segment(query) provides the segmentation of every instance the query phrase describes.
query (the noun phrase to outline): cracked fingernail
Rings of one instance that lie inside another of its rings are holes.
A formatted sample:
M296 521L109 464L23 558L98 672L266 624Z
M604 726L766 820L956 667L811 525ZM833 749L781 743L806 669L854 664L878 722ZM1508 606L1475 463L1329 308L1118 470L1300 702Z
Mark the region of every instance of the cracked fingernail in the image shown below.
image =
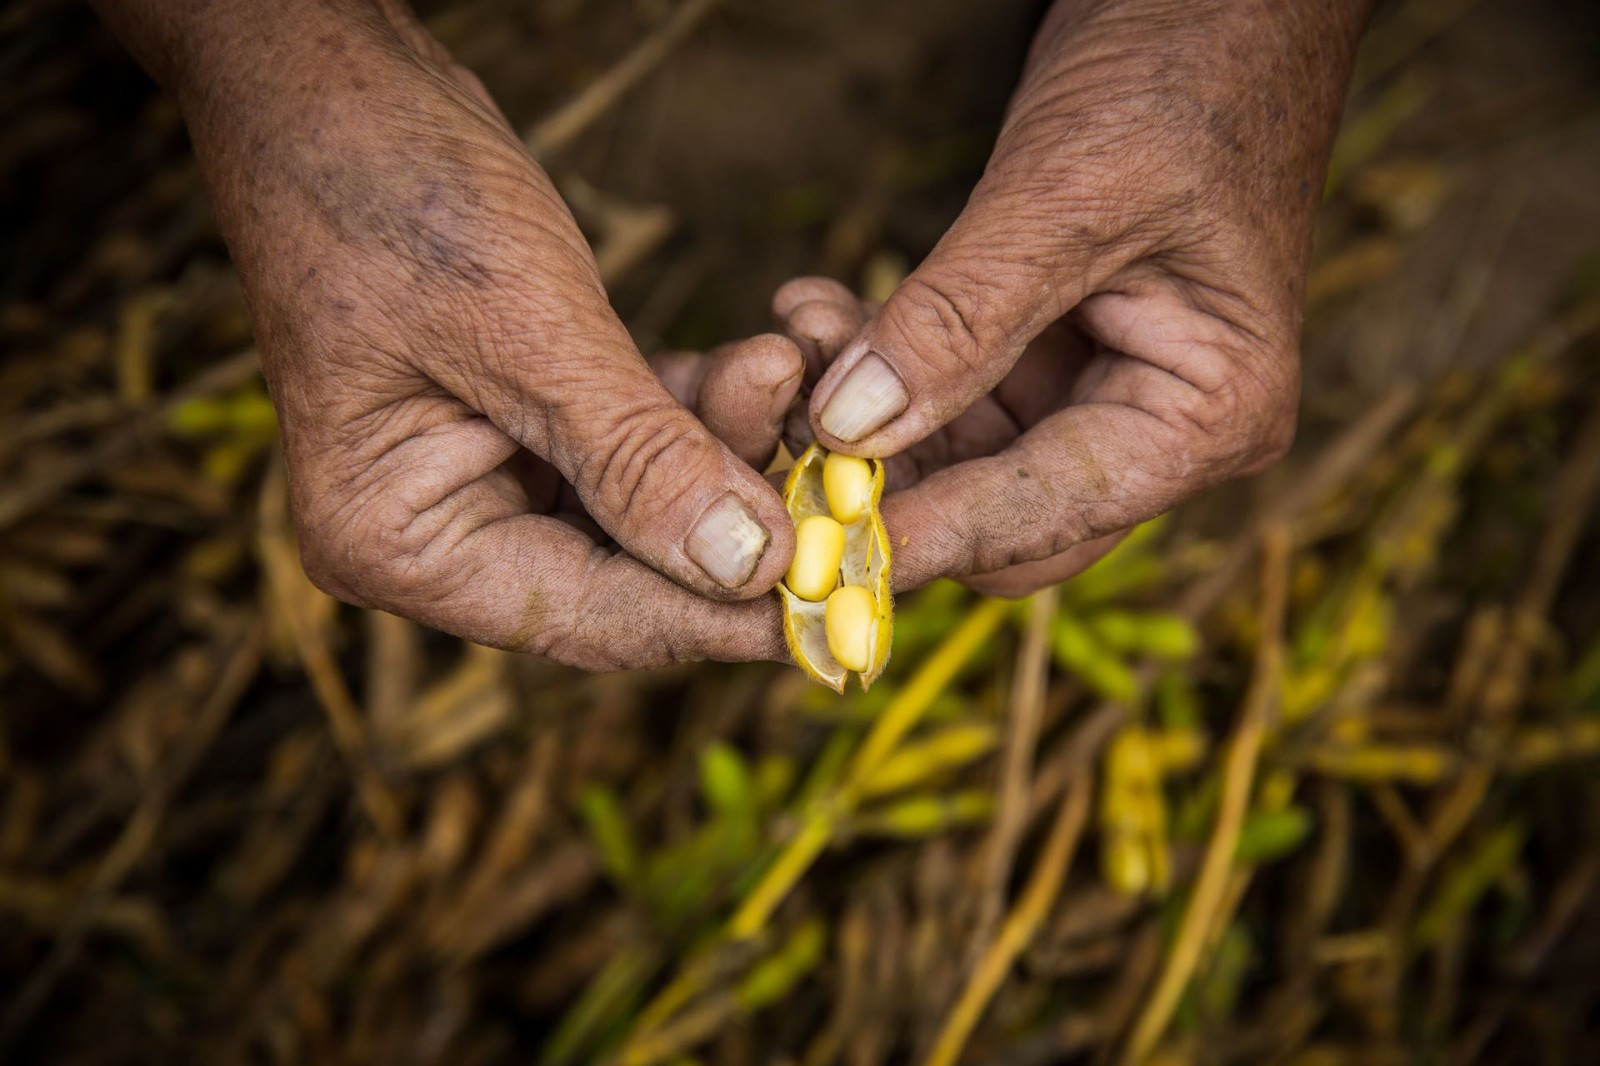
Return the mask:
M853 442L861 439L901 414L909 405L909 394L899 376L883 357L874 352L868 352L849 372L842 383L835 389L819 418L822 428L842 441Z
M696 523L685 543L686 553L711 577L724 587L737 588L749 580L771 539L769 532L756 518L745 502L733 493L728 493L710 505Z

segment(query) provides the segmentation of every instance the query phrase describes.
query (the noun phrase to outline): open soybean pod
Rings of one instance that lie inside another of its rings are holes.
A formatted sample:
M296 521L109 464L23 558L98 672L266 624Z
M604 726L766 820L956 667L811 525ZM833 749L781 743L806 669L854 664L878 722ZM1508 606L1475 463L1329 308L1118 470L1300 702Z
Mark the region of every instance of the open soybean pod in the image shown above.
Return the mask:
M892 638L893 608L890 582L890 546L879 512L884 478L882 462L831 454L814 443L795 463L785 484L784 499L797 530L795 557L788 576L776 589L783 603L785 637L792 657L808 676L842 694L849 673L857 673L865 690L880 676L888 660ZM835 527L843 529L843 546L840 552Z

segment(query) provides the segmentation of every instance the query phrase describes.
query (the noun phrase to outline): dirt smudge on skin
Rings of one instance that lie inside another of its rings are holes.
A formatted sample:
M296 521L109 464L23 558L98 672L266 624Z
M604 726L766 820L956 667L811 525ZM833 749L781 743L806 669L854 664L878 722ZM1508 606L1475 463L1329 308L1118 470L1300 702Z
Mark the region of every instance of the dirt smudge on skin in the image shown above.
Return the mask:
M522 622L513 632L504 645L505 649L525 653L533 643L535 637L542 629L546 621L547 608L544 595L536 589L528 593L523 606Z
M1072 483L1080 496L1089 496L1095 499L1104 499L1111 493L1111 481L1092 444L1079 433L1069 429L1063 429L1058 437L1059 445L1073 469ZM1060 478L1042 479L1043 484L1050 484Z
M441 166L436 152L430 172L418 175L410 165L378 156L355 159L323 157L297 177L318 218L343 245L371 252L381 250L404 261L417 285L431 287L443 284L486 288L493 276L478 250L486 244L473 215L483 199L474 186L464 163L457 167L447 157ZM308 150L322 157L323 152L313 145Z

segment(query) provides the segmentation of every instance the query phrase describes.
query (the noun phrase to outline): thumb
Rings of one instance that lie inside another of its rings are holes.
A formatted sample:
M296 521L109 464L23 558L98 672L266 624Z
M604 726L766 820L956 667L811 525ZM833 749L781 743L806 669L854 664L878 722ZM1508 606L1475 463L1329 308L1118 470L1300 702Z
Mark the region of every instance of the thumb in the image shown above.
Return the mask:
M669 393L603 306L584 319L586 329L562 331L561 342L501 347L488 363L490 382L473 382L482 412L526 448L549 461L574 489L589 516L632 556L694 591L721 600L749 598L771 588L783 574L793 550L792 524L778 493Z
M1029 341L1066 312L1104 278L1094 255L1071 252L1061 219L1045 220L1028 198L980 185L968 206L928 257L895 291L823 376L811 396L812 423L819 441L851 454L885 456L896 454L943 426L996 386L1016 362Z
M551 442L556 461L593 518L632 555L694 590L719 599L744 598L767 590L780 578L792 552L792 527L779 495L648 373L624 374L614 367L612 376L588 396L573 396L559 404L554 419L558 439Z

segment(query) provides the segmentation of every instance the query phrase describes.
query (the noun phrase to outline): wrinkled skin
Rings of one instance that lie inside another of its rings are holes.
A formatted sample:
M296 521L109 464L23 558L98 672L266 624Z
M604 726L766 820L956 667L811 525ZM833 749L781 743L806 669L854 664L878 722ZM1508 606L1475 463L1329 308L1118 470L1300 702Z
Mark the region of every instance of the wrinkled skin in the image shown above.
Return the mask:
M774 308L785 334L645 364L609 306L588 249L560 198L481 87L393 0L258 5L237 0L101 2L102 15L180 102L250 304L266 371L280 414L303 558L314 581L349 602L388 609L469 638L600 670L700 658L784 658L773 587L792 554L792 533L777 494L759 475L805 377L810 414L789 426L850 454L894 456L885 508L902 589L948 574L990 591L1018 594L1078 571L1126 529L1214 482L1260 468L1283 451L1293 430L1300 294L1315 202L1365 5L1362 0L1058 3L1041 30L989 166L966 210L930 256L875 314L834 282L800 279L778 292ZM849 373L868 357L889 368L893 410L842 440L828 412ZM731 495L741 536L708 541L696 533Z
M358 4L286 6L282 13L222 3L160 8L177 41L204 40L199 55L158 39L141 51L182 102L217 214L245 287L265 370L280 416L303 563L315 583L348 602L391 610L468 638L598 670L681 660L783 658L783 642L770 596L792 553L792 527L778 494L751 464L768 456L803 369L799 351L782 337L755 338L687 368L670 359L661 368L703 417L678 402L638 353L608 303L589 250L559 196L475 79L453 63L404 11ZM720 582L693 553L691 530L730 492L740 497L771 537L753 570ZM108 5L103 14L124 30L131 10Z
M825 279L799 279L779 290L773 311L819 377L799 433L851 454L892 456L884 514L896 545L896 584L911 587L946 574L986 591L1017 596L1070 576L1103 554L1130 528L1217 482L1258 471L1282 455L1292 440L1298 394L1298 334L1313 219L1365 5L1333 0L1291 4L1226 1L1207 3L1058 3L1041 29L988 167L965 210L934 251L876 313ZM824 413L848 372L870 352L889 362L905 390L903 414L848 440L827 431Z

